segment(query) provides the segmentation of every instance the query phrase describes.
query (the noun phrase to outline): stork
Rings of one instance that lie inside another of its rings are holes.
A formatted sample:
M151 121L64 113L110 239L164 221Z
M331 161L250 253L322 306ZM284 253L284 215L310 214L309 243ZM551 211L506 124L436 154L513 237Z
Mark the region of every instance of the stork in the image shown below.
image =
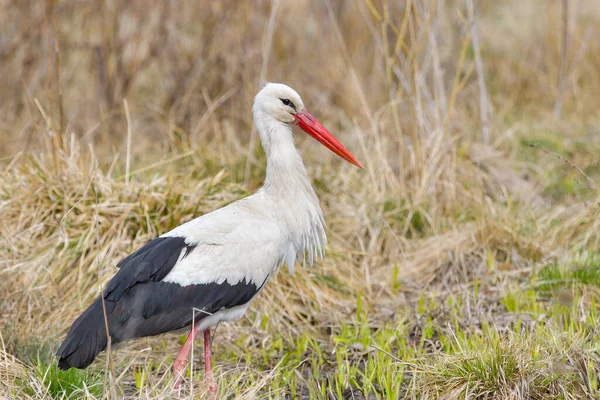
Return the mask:
M266 177L262 188L252 195L190 221L150 241L117 264L118 271L110 281L102 294L75 320L57 353L61 369L86 368L107 345L109 335L113 344L130 339L156 335L192 326L190 332L173 365L175 389L179 389L193 342L202 330L204 338L205 379L213 399L218 389L212 373L211 329L222 321L231 321L241 318L272 275L285 263L292 274L295 262L305 259L311 264L316 257L322 256L326 242L325 223L320 205L301 158L294 144L292 125L296 125L343 159L361 168L361 164L317 119L307 112L298 93L284 84L267 83L255 97L253 107L254 122L267 157Z

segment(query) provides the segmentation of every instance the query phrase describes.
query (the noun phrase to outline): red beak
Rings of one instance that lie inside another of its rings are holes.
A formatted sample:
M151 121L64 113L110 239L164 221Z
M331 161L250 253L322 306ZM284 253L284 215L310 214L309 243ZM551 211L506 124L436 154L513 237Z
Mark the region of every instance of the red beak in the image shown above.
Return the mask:
M360 168L364 168L361 164L337 139L313 116L305 110L300 113L294 114L299 127L337 155L354 165Z

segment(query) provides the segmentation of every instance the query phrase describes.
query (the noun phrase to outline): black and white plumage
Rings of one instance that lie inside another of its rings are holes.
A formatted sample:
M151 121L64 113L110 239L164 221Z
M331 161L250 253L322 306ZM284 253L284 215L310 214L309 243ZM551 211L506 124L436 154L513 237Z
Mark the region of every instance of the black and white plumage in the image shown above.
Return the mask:
M153 240L120 262L117 267L121 268L109 284L104 293L104 305L112 343L117 343L134 338L152 336L186 327L192 324L191 307L204 310L206 314L194 316L198 321L221 310L235 310L236 307L248 304L266 281L259 285L244 279L234 284L225 281L221 283L215 281L211 282L182 286L177 283L164 281L165 276L169 274L178 261L183 260L197 246L187 244L184 237L160 237ZM59 351L59 367L65 369L72 367L85 368L93 361L97 354L106 347L107 339L102 299L98 298L75 322Z
M291 125L296 124L339 156L360 167L360 163L305 109L300 97L293 89L281 84L267 84L256 96L253 109L255 123L267 157L267 172L264 186L253 195L188 222L151 241L117 264L119 269L102 294L74 323L58 351L60 368L86 368L107 345L104 309L112 344L139 337L156 335L192 325L193 308L201 310L194 315L195 325L177 360L185 366L190 346L198 331L207 332L221 321L231 321L241 317L275 271L285 263L292 272L294 263L304 257L310 263L322 254L326 241L325 224L320 206L300 156L293 142ZM211 361L208 347L207 364Z

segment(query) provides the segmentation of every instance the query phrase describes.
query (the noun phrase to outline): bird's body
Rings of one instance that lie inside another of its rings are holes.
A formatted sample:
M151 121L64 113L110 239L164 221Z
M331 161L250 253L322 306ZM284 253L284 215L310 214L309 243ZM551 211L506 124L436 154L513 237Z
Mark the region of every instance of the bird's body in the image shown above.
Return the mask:
M297 93L285 85L269 84L255 97L254 118L267 158L267 172L264 186L255 194L188 222L151 241L118 263L119 270L109 283L104 292L74 323L59 350L59 366L64 369L71 367L86 368L107 345L105 319L113 343L139 337L161 334L195 324L190 335L192 341L199 330L207 332L219 322L235 320L241 317L275 271L285 263L293 273L294 263L304 257L311 263L315 257L322 255L326 240L324 219L319 203L299 154L294 145L290 124L297 120L301 127L330 148L330 142L317 135L327 131L306 112ZM280 101L292 117L279 112ZM336 150L348 152L333 139ZM360 165L353 157L341 155L351 162ZM291 102L292 107L286 106L284 100Z

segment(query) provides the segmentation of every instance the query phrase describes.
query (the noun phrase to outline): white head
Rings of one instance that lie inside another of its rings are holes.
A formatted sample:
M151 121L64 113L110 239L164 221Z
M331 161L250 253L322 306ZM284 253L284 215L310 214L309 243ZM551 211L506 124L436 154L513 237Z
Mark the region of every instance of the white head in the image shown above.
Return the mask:
M256 96L254 100L254 111L266 115L286 124L293 124L295 121L295 114L304 111L304 105L298 93L293 89L284 84L276 83L267 83L263 88Z
M256 96L254 100L253 110L256 124L259 130L261 129L260 123L266 123L270 125L288 125L296 124L304 131L342 158L358 167L363 168L356 158L325 128L320 123L316 118L306 111L304 104L299 94L293 89L286 85L278 83L267 83Z

